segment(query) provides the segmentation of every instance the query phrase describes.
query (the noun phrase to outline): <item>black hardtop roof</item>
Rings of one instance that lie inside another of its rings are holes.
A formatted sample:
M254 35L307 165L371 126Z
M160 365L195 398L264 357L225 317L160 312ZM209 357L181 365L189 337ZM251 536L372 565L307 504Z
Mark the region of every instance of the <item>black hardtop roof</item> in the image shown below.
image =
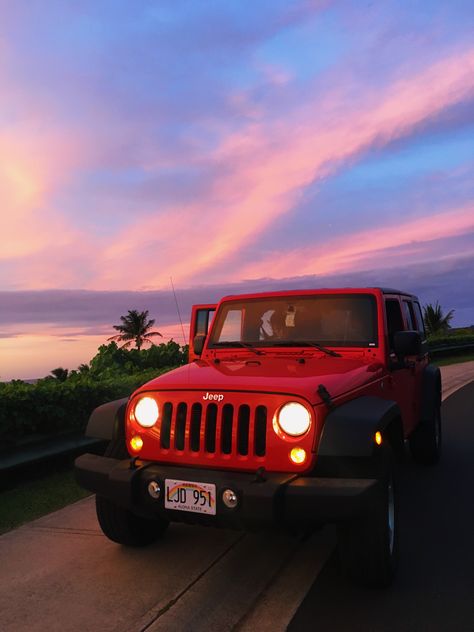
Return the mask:
M382 288L375 288L381 290L383 294L398 294L406 296L413 298L418 298L416 296L408 292L406 292L391 288L384 288L380 287Z
M358 290L356 291L366 290L370 291L377 290L385 294L399 295L409 297L415 300L418 300L417 296L407 292L396 289L377 286L370 286L344 287L327 287L285 290L277 291L273 290L267 292L247 293L223 296L222 300L232 300L244 298L262 298L266 296L276 296L281 294L296 295L300 292L305 293L311 293L312 291L323 292L326 290L331 291L336 290L345 291Z

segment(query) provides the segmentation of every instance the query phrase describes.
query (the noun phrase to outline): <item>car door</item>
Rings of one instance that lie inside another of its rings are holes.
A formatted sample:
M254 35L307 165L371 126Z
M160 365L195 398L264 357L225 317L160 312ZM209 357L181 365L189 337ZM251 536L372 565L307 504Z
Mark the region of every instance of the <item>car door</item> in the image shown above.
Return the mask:
M422 341L422 352L417 356L410 357L408 360L414 364L416 386L415 401L417 416L418 420L421 412L422 390L422 386L423 372L429 361L428 356L428 348L421 309L418 301L413 297L403 297L402 301L407 327L411 330L416 331L420 334Z
M412 432L417 423L419 401L417 384L416 363L410 358L401 364L393 350L393 339L396 332L408 329L408 323L402 311L403 307L401 297L397 295L385 295L385 304L386 325L388 334L389 354L388 360L390 393L392 398L397 402L401 411L405 437Z

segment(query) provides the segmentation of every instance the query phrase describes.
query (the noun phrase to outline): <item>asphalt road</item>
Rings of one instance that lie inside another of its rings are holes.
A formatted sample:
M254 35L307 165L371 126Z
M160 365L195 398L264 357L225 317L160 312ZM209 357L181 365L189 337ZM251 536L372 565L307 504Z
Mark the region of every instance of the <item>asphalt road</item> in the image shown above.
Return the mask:
M422 467L410 462L403 465L401 475L401 564L394 584L389 590L381 591L358 588L345 581L339 571L337 555L333 553L307 595L288 628L289 632L323 631L380 632L472 632L474 626L474 381L452 395L442 405L444 431L443 460L433 468Z

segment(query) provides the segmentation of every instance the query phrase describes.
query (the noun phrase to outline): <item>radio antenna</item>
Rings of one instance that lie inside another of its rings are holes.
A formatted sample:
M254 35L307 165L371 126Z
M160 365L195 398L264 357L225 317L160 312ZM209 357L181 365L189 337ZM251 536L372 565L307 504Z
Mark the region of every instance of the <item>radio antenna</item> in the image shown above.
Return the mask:
M187 342L181 317L180 311L174 286L172 276L170 276L170 281L173 293L177 311L181 327L184 343L185 346Z

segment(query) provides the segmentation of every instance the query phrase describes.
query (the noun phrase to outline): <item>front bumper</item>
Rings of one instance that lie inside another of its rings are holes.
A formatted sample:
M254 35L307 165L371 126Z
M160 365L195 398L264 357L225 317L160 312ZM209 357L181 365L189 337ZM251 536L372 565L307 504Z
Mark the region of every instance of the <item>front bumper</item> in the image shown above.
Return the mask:
M75 460L75 473L77 482L85 488L109 499L139 515L151 518L163 517L167 520L246 530L256 530L272 527L307 527L350 519L364 511L376 490L378 480L369 478L340 478L302 477L290 473L266 473L262 476L246 473L169 466L151 462L142 462L135 467L129 459L119 460L86 453ZM153 499L148 492L148 483L156 480L164 490L164 479L174 479L216 484L217 506L215 516L165 509L163 495L158 499ZM222 502L222 492L229 488L236 492L239 500L237 507L231 510Z

